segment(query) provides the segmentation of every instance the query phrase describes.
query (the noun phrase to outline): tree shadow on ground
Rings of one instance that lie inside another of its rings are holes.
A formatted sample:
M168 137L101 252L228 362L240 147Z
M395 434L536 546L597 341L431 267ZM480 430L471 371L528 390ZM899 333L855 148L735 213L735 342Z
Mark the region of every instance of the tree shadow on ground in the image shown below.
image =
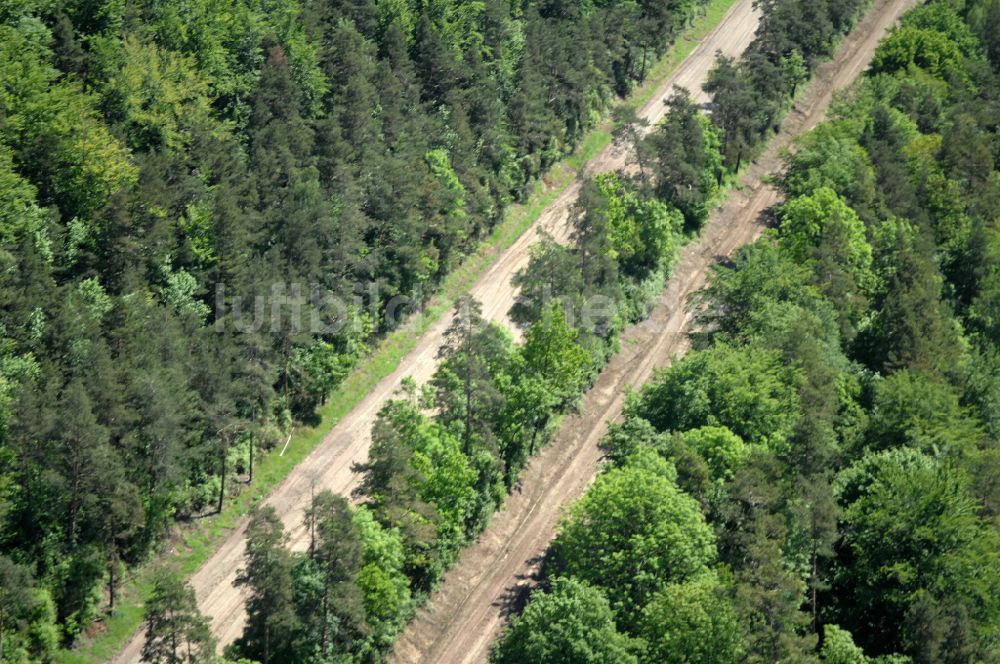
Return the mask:
M498 599L494 601L493 606L498 608L502 618L507 619L512 615L520 613L527 604L531 592L537 589L547 587L548 576L552 564L551 549L547 548L542 555L535 556L525 561L530 572L517 574L513 583L509 585Z

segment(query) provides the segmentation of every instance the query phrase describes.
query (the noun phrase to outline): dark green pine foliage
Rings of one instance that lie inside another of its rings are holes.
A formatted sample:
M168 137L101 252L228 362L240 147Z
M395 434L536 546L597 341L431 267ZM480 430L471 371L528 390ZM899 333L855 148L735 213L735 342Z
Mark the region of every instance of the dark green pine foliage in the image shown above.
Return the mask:
M681 211L684 216L686 231L696 231L706 221L708 200L715 190L722 172L714 168L711 151L714 146L706 145L707 139L702 116L686 90L677 88L667 100L668 113L665 119L656 129L641 150L645 151L649 156L654 195L659 199L667 202Z
M472 460L478 474L477 490L482 499L476 512L468 517L467 532L478 533L486 524L498 501L499 464L498 418L503 411L506 400L498 382L509 366L512 348L509 336L503 329L484 320L479 301L464 295L456 305L453 319L445 334L445 343L439 350L440 365L431 382L434 392L434 402L439 412L437 421L461 441L463 453Z
M748 79L744 77L733 59L720 57L703 88L712 96L713 103L718 107L712 115L713 122L721 129L723 137L722 152L726 159L727 166L734 171L739 170L748 151L755 141L757 135L761 130L761 123L758 113L757 92Z
M331 205L324 197L312 155L313 133L303 115L301 94L294 82L287 57L280 46L272 46L269 52L251 101L253 112L250 119L249 130L254 138L248 151L253 177L257 184L257 204L263 231L260 250L278 275L284 275L289 282L301 281L306 283L320 279L323 274L323 256L334 228Z
M712 98L712 120L722 132L722 152L728 167L736 171L763 141L778 129L783 110L809 72L821 59L829 54L837 38L851 29L864 4L853 0L839 0L802 3L791 0L769 0L759 4L763 13L754 40L739 60L720 55L704 87Z
M362 562L362 551L360 538L349 503L342 497L326 492L315 496L308 518L313 522L315 540L310 550L306 571L298 574L312 574L319 585L312 588L311 604L298 602L299 616L308 631L308 644L314 646L322 660L328 660L335 653L350 652L362 643L370 628L366 620L362 595L356 581Z
M962 352L960 334L946 303L942 301L942 280L930 257L926 241L919 237L914 241L903 240L894 261L894 271L882 298L875 305L879 310L879 317L870 332L875 338L873 345L879 350L871 355L872 366L890 371L906 368L929 371L956 377Z
M258 270L253 289L256 295L283 298L284 306L272 299L268 327L273 340L278 368L279 391L286 409L290 409L293 389L292 356L295 347L309 344L313 313L310 292L314 285L325 285L325 257L334 242L333 207L319 183L319 174L312 155L313 133L303 116L299 90L292 80L289 62L282 48L276 45L270 51L252 100L250 127L255 139L250 145L249 156L258 189L256 200L262 231L260 239ZM276 321L273 312L277 305L280 313Z
M237 578L236 585L248 588L250 595L247 601L247 623L242 636L234 645L240 652L262 663L288 661L294 657L294 639L297 627L297 620L292 594L292 556L286 548L287 536L275 509L269 506L260 509L252 516L247 528L246 561Z
M29 643L20 643L17 637L23 626L31 621L38 607L39 601L34 588L35 583L30 569L4 556L0 558L0 658L7 657L28 656L37 658L45 655ZM50 645L42 643L41 646Z
M145 609L145 621L146 637L142 652L142 661L151 664L194 664L208 659L214 653L214 644L207 619L199 613L193 589L175 572L161 570L155 579L153 591Z

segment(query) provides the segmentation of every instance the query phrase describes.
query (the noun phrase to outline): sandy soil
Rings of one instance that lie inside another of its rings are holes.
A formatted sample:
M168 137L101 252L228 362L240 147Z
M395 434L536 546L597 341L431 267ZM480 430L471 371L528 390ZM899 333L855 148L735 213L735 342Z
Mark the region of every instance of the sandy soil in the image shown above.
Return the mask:
M366 460L372 424L381 407L396 391L404 377L411 376L420 384L430 380L436 365L435 356L451 319L451 314L444 316L419 339L416 346L387 377L329 432L320 445L271 492L265 502L276 508L290 534L293 547L302 550L307 542L302 522L303 510L314 493L327 489L346 495L357 485L358 477L351 471L352 465ZM242 591L232 585L243 559L245 519L190 579L198 598L201 611L212 618L212 631L222 647L242 634L245 618ZM542 229L558 239L567 237L566 219L579 190L580 182L575 180L545 211L532 227L501 255L471 289L471 293L482 302L484 316L508 325L506 315L517 295L510 278L529 261L529 249L537 240ZM757 24L757 15L750 0L740 0L715 28L659 87L653 97L639 112L653 124L664 115L664 101L675 84L687 87L700 102L706 99L700 88L718 50L728 55L739 55L751 40ZM624 166L624 153L610 146L585 166L585 173L599 173ZM118 664L139 663L144 634L140 629L112 661ZM592 475L595 461L591 459L583 467ZM549 540L546 536L535 543L541 548ZM503 518L509 518L514 500Z
M709 268L761 234L768 211L778 200L777 192L766 184L766 177L779 169L781 155L794 137L822 122L834 91L846 87L866 67L880 38L916 0L878 0L854 33L842 42L833 60L823 65L764 153L744 173L740 186L714 211L699 240L684 249L676 271L649 319L627 331L622 340L622 351L615 356L583 399L580 413L567 419L551 443L524 469L521 484L476 543L464 551L426 607L421 610L398 641L391 660L398 663L433 662L456 664L486 661L489 648L510 613L519 610L530 591L538 582L540 567L564 507L579 497L593 480L602 458L597 444L606 431L606 422L619 418L627 390L644 384L656 369L686 351L691 315L686 306L690 296L704 285Z

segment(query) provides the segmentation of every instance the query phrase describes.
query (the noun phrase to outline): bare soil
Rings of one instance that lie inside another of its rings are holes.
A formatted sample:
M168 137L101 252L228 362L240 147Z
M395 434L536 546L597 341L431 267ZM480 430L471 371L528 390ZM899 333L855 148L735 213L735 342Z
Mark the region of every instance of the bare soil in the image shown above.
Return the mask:
M579 413L566 419L551 443L526 467L519 486L476 543L461 553L456 565L398 640L391 661L400 663L435 662L454 664L486 661L490 647L509 615L521 609L531 589L539 584L541 566L564 508L581 496L592 481L602 462L598 442L605 433L607 422L619 419L627 392L647 382L656 370L687 351L692 315L688 308L690 296L704 286L711 267L760 235L779 194L767 183L768 176L777 172L793 138L822 122L835 91L846 88L869 63L880 38L916 0L877 0L852 34L841 42L832 60L822 65L762 155L745 170L738 186L712 214L698 241L685 247L677 268L648 320L628 330L622 337L622 350L615 356L583 399ZM717 40L728 38L728 32L713 35Z
M443 335L451 320L450 313L433 325L394 370L326 435L322 443L271 492L264 503L275 507L289 533L293 548L303 550L307 543L302 514L312 495L326 489L348 496L359 480L351 466L366 461L372 425L380 408L397 391L403 378L410 376L421 384L430 379L436 367L436 352L443 342ZM566 220L580 187L579 179L566 188L529 229L503 253L469 291L483 304L483 313L488 318L509 325L507 315L516 295L510 279L530 260L530 248L545 231L560 240L568 236ZM238 569L243 563L246 519L190 578L202 612L212 618L212 631L221 647L240 636L245 622L243 591L232 586ZM698 101L706 100L701 87L717 51L733 56L741 54L753 36L759 18L750 0L739 0L718 25L659 87L655 95L639 112L653 124L665 113L664 102L674 85L686 86ZM585 173L592 174L624 167L624 153L610 146L586 165ZM560 442L549 447L542 463L533 463L526 475L525 487L537 467L555 463L566 465L575 452ZM139 629L112 662L124 664L138 663L145 634ZM583 465L575 464L573 473L588 482L596 467L596 459L585 455ZM495 522L499 525L510 519L521 498L516 495ZM536 537L528 546L543 550L550 536L544 533L541 539ZM424 621L407 632L407 641L399 650L406 653L411 636ZM442 592L448 592L462 571L456 570ZM465 554L460 567L474 565L475 558ZM496 537L493 527L481 541ZM552 454L565 448L563 457L552 458ZM634 351L627 343L623 356ZM490 554L483 551L481 560L490 560ZM595 391L609 380L603 376ZM567 428L579 426L574 419ZM575 498L578 492L565 494Z

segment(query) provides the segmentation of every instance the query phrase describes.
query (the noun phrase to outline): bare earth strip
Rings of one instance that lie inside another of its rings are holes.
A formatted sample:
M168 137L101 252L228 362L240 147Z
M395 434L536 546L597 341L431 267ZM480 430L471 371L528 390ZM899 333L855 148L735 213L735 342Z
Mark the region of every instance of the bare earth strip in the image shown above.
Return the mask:
M303 510L314 493L327 489L346 495L356 486L358 479L351 469L352 465L366 460L372 424L382 405L395 393L404 377L411 376L420 383L430 380L436 365L435 356L451 319L450 314L444 316L423 335L414 348L387 377L330 431L321 444L276 487L264 502L276 508L291 536L293 548L305 549L306 534L302 525ZM243 592L233 586L237 570L243 563L245 519L190 579L198 598L201 611L212 618L212 630L220 645L228 644L241 634L245 621ZM509 325L506 315L516 295L510 280L529 261L529 250L543 230L559 239L567 236L566 219L580 187L578 181L571 184L473 286L471 293L483 303L484 316ZM682 85L701 95L700 87L718 51L731 55L740 55L752 37L758 21L751 0L739 0L717 26L662 84L639 114L654 123L664 115L663 102L674 85ZM603 172L624 166L622 154L610 147L589 162L584 170L588 173ZM112 661L117 664L139 663L144 634L140 629Z
M780 156L794 138L822 121L835 90L846 88L867 65L881 37L916 0L877 0L854 32L842 41L834 57L820 69L764 153L744 173L740 185L712 215L699 240L684 249L677 268L649 320L626 331L621 348L583 399L580 413L567 419L551 443L525 468L519 488L475 544L463 552L425 608L421 610L398 641L391 661L403 663L434 662L457 664L486 661L489 648L510 613L519 609L530 589L536 585L541 564L564 506L579 498L596 475L602 457L597 445L606 430L606 423L619 417L628 388L637 388L650 378L653 371L686 351L691 316L686 307L690 296L704 286L710 266L761 235L765 212L778 201L778 194L765 180L780 167Z

